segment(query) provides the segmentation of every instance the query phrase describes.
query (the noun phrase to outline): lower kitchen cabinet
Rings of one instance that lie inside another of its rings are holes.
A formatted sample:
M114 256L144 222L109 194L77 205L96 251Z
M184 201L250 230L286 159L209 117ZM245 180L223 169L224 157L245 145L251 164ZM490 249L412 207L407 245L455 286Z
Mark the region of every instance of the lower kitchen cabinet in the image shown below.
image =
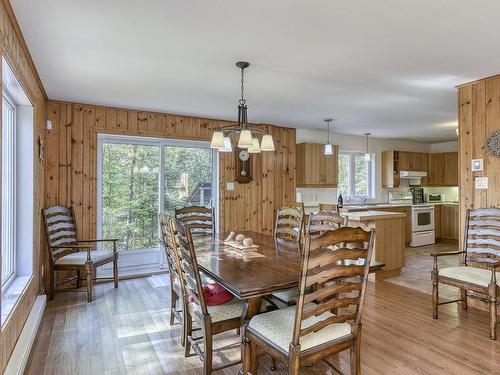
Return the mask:
M460 207L456 204L442 204L440 208L440 233L439 238L446 239L455 240L459 240L459 211Z

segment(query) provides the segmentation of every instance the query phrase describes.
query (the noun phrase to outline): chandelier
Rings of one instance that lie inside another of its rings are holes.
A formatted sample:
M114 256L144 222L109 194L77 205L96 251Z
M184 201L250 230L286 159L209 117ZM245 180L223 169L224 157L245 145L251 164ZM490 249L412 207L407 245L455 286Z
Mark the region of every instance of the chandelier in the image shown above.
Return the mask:
M218 150L221 152L232 152L230 136L235 133L239 133L237 147L247 149L248 153L259 153L262 151L275 151L273 139L269 133L268 128L261 129L248 124L246 100L244 94L244 70L250 66L249 62L240 61L235 64L241 71L241 96L238 103L238 121L236 125L229 125L224 127L216 128L212 137L210 147ZM262 140L260 144L257 135L262 134Z

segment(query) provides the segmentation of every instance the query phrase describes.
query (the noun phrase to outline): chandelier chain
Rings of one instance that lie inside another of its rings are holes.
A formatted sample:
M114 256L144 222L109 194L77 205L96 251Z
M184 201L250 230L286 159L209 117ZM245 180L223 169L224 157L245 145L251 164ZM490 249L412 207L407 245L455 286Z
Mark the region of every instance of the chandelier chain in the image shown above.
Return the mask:
M241 96L240 103L245 105L246 101L244 97L244 68L242 68L241 71Z

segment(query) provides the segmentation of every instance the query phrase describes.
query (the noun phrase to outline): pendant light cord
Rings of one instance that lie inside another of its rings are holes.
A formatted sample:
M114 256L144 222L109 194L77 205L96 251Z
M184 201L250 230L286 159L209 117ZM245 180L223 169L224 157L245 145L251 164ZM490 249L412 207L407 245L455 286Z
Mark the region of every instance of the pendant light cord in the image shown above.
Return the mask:
M241 68L241 95L240 104L244 105L246 102L245 98L244 97L244 68Z

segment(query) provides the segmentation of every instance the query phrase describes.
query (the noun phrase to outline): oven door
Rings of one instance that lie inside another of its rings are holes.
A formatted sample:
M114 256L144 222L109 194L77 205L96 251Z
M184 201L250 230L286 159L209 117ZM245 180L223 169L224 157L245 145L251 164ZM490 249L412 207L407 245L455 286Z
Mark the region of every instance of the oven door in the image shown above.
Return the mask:
M435 229L434 220L434 207L425 206L427 207L412 207L412 231L414 232L434 230Z

